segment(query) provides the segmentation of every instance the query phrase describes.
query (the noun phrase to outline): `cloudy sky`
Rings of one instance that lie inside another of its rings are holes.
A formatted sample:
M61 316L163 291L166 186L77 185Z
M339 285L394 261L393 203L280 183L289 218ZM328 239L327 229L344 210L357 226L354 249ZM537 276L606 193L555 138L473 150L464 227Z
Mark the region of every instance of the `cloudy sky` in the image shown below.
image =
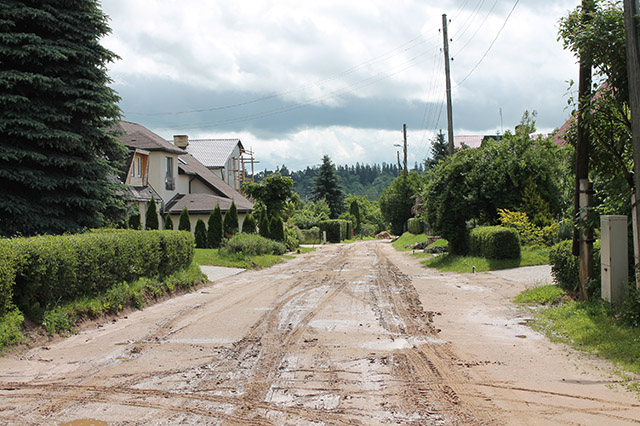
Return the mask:
M187 134L191 138L240 138L246 148L251 148L260 162L258 170L284 165L293 170L319 164L325 153L337 164L395 162L397 146L402 140L402 124L407 123L410 165L429 155L430 140L439 129L447 130L442 25L442 15L447 13L450 44L454 131L456 135L493 134L515 127L525 110L537 112L537 129L548 133L568 119L569 80L577 80L577 61L557 40L558 20L579 4L581 0L325 0L321 1L259 0L102 0L103 11L109 16L112 32L102 43L122 58L109 67L114 88L119 92L124 118L141 124L170 140L174 134Z

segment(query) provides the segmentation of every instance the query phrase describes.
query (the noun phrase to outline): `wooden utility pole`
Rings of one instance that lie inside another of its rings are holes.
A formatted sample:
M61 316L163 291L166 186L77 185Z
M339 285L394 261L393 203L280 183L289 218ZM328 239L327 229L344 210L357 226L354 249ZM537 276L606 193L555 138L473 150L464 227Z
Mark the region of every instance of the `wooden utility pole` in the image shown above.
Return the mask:
M574 232L573 254L580 257L579 267L580 297L583 301L587 297L586 289L588 280L593 276L593 233L586 221L586 215L591 203L592 185L588 180L589 158L589 133L585 116L590 110L591 77L592 61L584 51L580 51L578 116L577 121L576 168L576 173L574 201L574 212L579 225ZM594 8L594 0L582 0L582 20L586 22Z
M640 220L640 210L637 205L637 200L640 200L640 44L638 40L638 31L637 29L638 21L636 17L640 8L638 4L638 0L624 0L624 17L626 37L626 49L628 84L629 84L629 99L631 111L631 118L634 170L634 183L635 185L632 210L633 236L634 246L634 264L637 266L640 262L640 232L639 228ZM640 274L636 274L636 286L640 289Z
M406 177L408 173L407 162L407 141L406 128L406 124L403 124L403 137L404 145L403 143L404 155L404 174Z
M453 155L454 151L453 117L452 114L451 84L450 77L450 65L447 22L446 14L442 14L443 33L444 45L444 56L445 66L446 86L447 108L448 130L448 149L449 155Z

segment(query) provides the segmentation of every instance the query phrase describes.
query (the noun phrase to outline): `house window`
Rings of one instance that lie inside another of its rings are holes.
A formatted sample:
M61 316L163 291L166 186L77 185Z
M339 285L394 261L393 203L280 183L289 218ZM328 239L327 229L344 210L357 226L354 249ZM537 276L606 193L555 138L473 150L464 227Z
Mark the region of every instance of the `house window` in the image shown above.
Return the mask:
M175 179L173 176L173 158L171 157L165 157L165 166L166 170L165 181L165 188L168 190L174 190L175 188Z
M137 177L141 177L142 175L142 158L139 156L138 155L136 159Z
M135 162L136 161L132 162L131 167L131 177L135 177Z

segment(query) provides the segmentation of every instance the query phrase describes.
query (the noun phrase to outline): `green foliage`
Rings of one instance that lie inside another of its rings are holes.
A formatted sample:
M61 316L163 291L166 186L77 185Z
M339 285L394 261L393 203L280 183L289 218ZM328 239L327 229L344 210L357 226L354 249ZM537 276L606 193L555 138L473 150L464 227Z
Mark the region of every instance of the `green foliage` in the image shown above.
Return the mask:
M255 234L256 232L256 222L252 214L248 213L245 218L242 225L242 232L244 233L251 234Z
M449 155L448 146L444 133L440 129L440 132L436 136L431 142L430 158L425 160L425 168L429 170L435 167L441 160L445 158Z
M225 236L229 238L237 233L239 229L239 224L238 219L237 208L234 201L232 201L230 208L224 216L223 223L223 228Z
M432 267L444 272L472 273L474 269L479 272L506 269L510 269L525 266L542 265L548 263L549 255L549 249L545 247L523 247L521 250L521 256L517 259L492 259L481 257L456 255L451 253L446 253L442 255L436 256L421 262L428 267Z
M219 248L222 242L223 234L223 222L221 210L218 203L210 214L208 219L207 242L207 246L210 248Z
M284 231L285 233L284 237L284 241L288 251L294 251L299 247L300 243L300 239L296 231L295 227L289 225L285 225Z
M622 324L636 328L640 328L640 291L636 286L634 280L632 280L628 287L626 296L618 311L617 317Z
M156 201L153 195L152 198L148 206L145 217L145 230L157 230L159 227L159 223L157 211L156 206Z
M308 229L302 229L298 232L300 232L300 240L302 244L321 244L321 233L319 227L315 226L315 227Z
M389 225L385 220L380 209L379 203L375 201L370 201L367 197L350 194L346 197L345 202L347 205L351 205L354 201L357 203L360 214L360 222L361 231L364 235L365 228L369 237L387 229Z
M324 199L328 203L330 210L330 218L334 219L337 218L343 209L343 205L344 195L341 186L339 185L334 166L329 157L330 156L325 155L322 160L322 164L319 169L318 175L315 180L315 185L313 189L313 200L318 201Z
M136 230L140 230L141 228L141 217L139 212L136 208L136 210L130 217L129 215L128 224L128 228L131 229Z
M321 235L323 231L326 231L326 237L328 242L337 243L341 242L347 238L347 221L339 219L331 219L329 220L321 221L318 225Z
M283 242L285 241L284 226L282 219L278 216L274 216L271 220L269 226L270 235L269 237L273 240Z
M119 167L125 159L126 149L106 129L119 119L118 96L109 85L108 64L118 57L102 46L100 40L110 32L106 17L95 0L64 2L50 0L23 2L11 0L0 2L0 38L2 42L2 58L0 80L0 175L3 183L0 193L0 236L66 233L122 221L127 211L120 195L121 186L109 177L119 174Z
M379 202L381 212L386 222L391 224L391 233L395 235L400 235L403 233L407 220L413 216L412 209L414 202L414 197L420 194L423 184L423 178L416 172L412 171L406 175L402 174L392 182L390 186L381 194Z
M165 217L164 225L164 229L167 230L174 230L174 226L172 218L170 214L168 213Z
M408 232L415 235L423 233L424 229L422 222L417 218L409 218L407 224L407 226Z
M24 320L23 316L17 308L0 316L0 353L8 346L18 343L22 339L21 326Z
M516 259L520 257L520 243L518 235L516 231L509 228L498 226L488 226L484 227L476 227L470 233L470 253L476 255L492 259Z
M329 219L330 213L330 209L327 201L323 199L315 202L311 201L303 204L302 209L296 210L291 217L290 222L291 223L301 229L308 229L317 226L318 222Z
M0 239L0 317L8 314L13 308L13 290L17 272L22 266L23 258L17 251L13 250L11 241Z
M404 246L412 246L419 242L427 242L429 237L425 234L421 233L417 234L413 234L409 232L404 232L399 238L395 240L392 244L395 249L399 251L406 251L411 249Z
M536 226L541 227L547 226L553 223L552 217L550 211L549 203L545 200L542 197L538 191L536 183L529 177L526 182L522 197L522 201L521 208Z
M275 173L268 176L261 182L245 182L242 187L242 192L263 204L266 209L266 213L271 216L282 216L283 211L287 201L293 197L293 180L287 176L283 176L279 173Z
M579 258L573 255L572 250L572 241L566 240L554 245L551 249L549 255L549 260L552 270L551 272L557 285L564 290L574 293L578 291L579 287Z
M268 215L264 214L260 217L259 228L259 235L265 238L270 238L271 234L269 226L269 220Z
M197 248L207 248L207 231L206 226L203 220L199 218L197 221L194 233L195 243Z
M515 299L516 304L517 303L551 305L559 302L565 294L563 290L554 285L543 285L531 288L530 288L519 294Z
M187 209L187 207L184 207L179 217L179 221L178 230L183 231L191 232L191 226L189 213Z
M522 244L531 246L542 245L551 246L557 240L559 225L558 223L553 222L541 228L530 222L527 213L511 211L504 209L498 209L499 219L502 226L514 229L520 237Z
M19 259L19 266L16 270L14 288L14 299L19 308L31 318L39 318L46 306L83 295L95 294L104 291L116 283L124 281L132 281L140 277L166 276L189 265L193 257L194 244L192 234L180 232L161 231L104 230L106 231L72 235L17 238L8 241L9 248Z
M261 235L239 233L225 242L224 249L228 252L234 254L238 254L240 253L247 256L253 256L269 254L280 255L286 253L286 246L281 242L274 241L260 236Z
M353 216L354 220L353 222L354 226L354 231L356 234L360 234L361 230L361 222L360 211L359 206L357 200L355 200L355 199L351 201L349 209L349 213Z

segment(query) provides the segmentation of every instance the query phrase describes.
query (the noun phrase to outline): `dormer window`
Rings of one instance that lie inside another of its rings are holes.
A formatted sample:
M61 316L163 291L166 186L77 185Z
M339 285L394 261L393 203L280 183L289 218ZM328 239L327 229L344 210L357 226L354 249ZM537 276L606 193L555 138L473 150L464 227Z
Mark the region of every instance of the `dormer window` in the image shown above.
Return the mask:
M135 161L137 172L137 177L142 177L142 158L139 156L136 157L136 163Z

